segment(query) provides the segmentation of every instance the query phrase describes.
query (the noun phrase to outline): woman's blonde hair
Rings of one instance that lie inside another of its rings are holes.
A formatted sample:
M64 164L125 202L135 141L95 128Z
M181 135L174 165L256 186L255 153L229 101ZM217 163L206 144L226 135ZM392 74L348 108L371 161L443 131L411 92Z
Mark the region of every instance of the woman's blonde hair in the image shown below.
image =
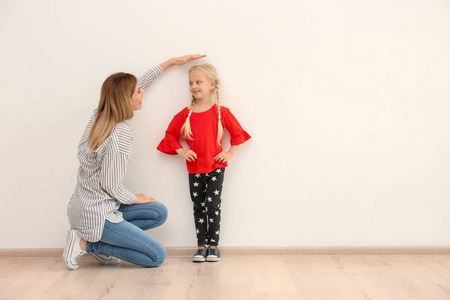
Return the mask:
M215 86L212 92L216 95L217 106L218 120L218 128L217 145L221 147L221 142L223 134L223 128L221 120L220 97L219 93L220 87L220 80L217 73L215 67L210 64L202 64L200 65L196 65L189 69L188 73L197 70L201 70L205 74L207 78L211 83L214 82ZM190 117L195 105L196 101L195 97L193 95L192 98L191 103L189 107L189 113L183 126L181 130L182 133L185 138L193 140L193 136L190 123Z
M89 133L88 142L90 146L90 150L93 151L99 147L105 140L116 124L124 120L131 119L133 116L133 110L131 104L131 97L134 93L137 82L136 77L132 74L120 72L112 75L107 78L102 85L100 99L94 122Z

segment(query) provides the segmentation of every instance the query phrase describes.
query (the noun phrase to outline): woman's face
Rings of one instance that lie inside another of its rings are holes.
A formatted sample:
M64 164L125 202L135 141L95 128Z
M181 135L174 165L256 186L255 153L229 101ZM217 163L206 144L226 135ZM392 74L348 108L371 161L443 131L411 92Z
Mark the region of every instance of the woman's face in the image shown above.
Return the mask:
M140 87L138 83L137 83L133 94L131 97L131 104L133 111L136 111L141 109L142 107L142 100L144 93L145 95L145 90Z

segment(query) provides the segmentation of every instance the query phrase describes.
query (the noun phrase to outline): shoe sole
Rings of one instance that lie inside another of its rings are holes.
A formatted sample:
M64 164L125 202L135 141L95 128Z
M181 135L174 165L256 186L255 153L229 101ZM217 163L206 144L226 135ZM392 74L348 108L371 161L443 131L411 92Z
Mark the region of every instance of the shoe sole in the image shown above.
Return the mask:
M207 256L206 261L211 262L216 262L220 261L220 257L213 256L215 257L208 257Z
M98 255L94 253L87 253L90 255L102 264L108 265L109 264L118 264L120 263L120 259L117 258L113 259L105 259Z
M194 262L204 262L207 260L203 257L200 257L196 258L198 257L193 257L192 260Z
M66 243L67 247L65 248L62 256L64 261L66 265L69 269L74 270L78 269L79 265L78 264L74 264L68 259L71 257L73 250L74 244L74 236L75 232L71 230L68 233L66 240Z

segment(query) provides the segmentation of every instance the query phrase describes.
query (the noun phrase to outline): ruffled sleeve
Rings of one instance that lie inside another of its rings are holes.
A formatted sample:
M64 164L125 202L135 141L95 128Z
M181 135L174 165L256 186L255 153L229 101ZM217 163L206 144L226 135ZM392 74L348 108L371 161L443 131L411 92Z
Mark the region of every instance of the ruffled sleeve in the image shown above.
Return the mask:
M186 108L181 111L181 112L174 116L165 133L165 137L161 141L157 147L157 151L158 150L166 154L173 155L177 155L176 149L183 148L179 141L181 134L181 129L185 121L187 114L188 109Z
M221 108L222 114L223 119L222 120L223 126L229 131L230 135L230 142L231 146L238 145L239 145L245 142L251 138L251 137L241 126L234 115L231 112L228 108L222 106Z

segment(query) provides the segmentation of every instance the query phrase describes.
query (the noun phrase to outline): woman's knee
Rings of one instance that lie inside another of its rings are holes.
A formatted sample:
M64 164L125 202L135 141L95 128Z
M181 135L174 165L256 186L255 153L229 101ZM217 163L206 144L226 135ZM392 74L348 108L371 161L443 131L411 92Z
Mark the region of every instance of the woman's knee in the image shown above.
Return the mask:
M167 207L163 204L158 202L159 203L152 203L155 204L154 208L157 209L160 215L160 224L163 224L167 219L168 215L168 211Z
M149 212L148 218L154 220L158 221L159 225L163 224L167 219L168 215L168 211L167 207L163 204L158 202L153 202L151 203L140 204L138 209ZM146 217L142 217L141 219L147 219Z
M161 248L159 251L158 259L154 262L158 265L156 266L160 266L165 260L167 256L167 254L166 250L162 245Z
M161 265L162 265L166 258L167 254L166 250L161 244L157 245L153 245L153 248L154 252L150 255L149 256L150 259L148 263L142 265L145 267L151 268L152 267L158 267Z

